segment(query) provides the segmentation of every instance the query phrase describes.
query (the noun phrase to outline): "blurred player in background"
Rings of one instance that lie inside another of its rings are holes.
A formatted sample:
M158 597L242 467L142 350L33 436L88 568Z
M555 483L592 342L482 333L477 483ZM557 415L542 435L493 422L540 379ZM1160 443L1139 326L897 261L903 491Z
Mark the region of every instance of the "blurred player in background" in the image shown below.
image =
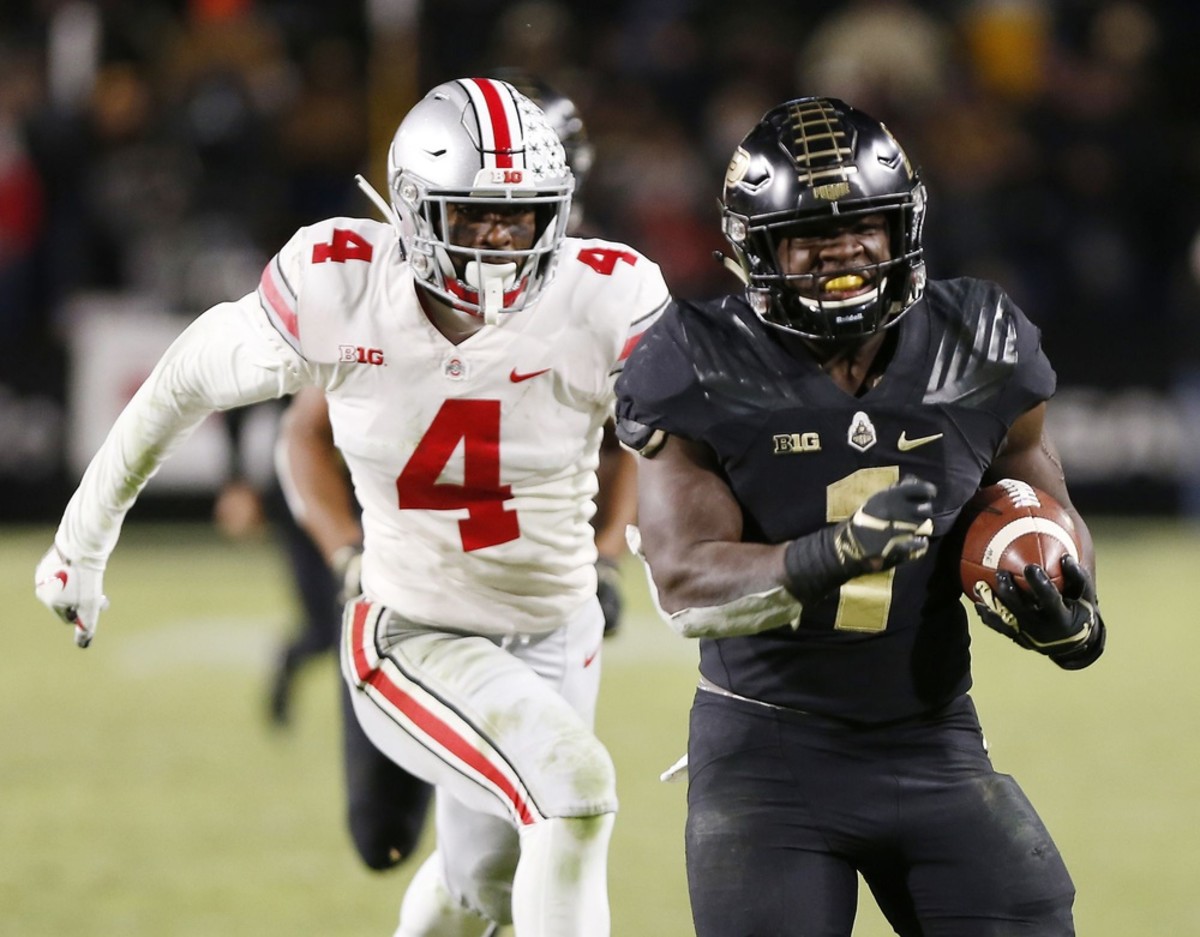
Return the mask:
M436 86L402 120L389 152L390 224L340 217L301 229L266 267L257 291L204 312L181 334L128 405L87 470L34 577L37 597L76 629L77 643L88 645L104 607L103 574L128 508L171 449L211 412L294 393L309 385L324 388L333 432L363 510L362 590L345 615L341 662L359 721L370 740L405 769L437 787L437 849L413 878L401 910L398 937L465 935L511 921L518 933L589 937L609 934L606 863L617 800L612 760L592 731L604 621L596 593L593 499L603 426L611 412L614 381L632 347L670 299L658 267L624 244L566 237L573 182L561 142L538 107L508 83L490 79L463 79Z
M337 647L342 605L360 592L362 533L356 504L334 442L324 395L318 387L299 391L282 422L276 462L290 512L280 526L303 609L303 627L281 652L270 690L272 719L280 723L287 721L294 675L304 663ZM358 853L369 868L380 870L395 867L417 846L428 803L429 788L385 756L367 739L354 716L348 692L343 693L343 747L349 828ZM611 421L605 425L598 469L599 486L593 523L597 553L597 596L604 614L606 637L616 633L623 607L618 564L625 550L624 530L636 513L636 464L633 456L617 444ZM581 196L594 156L581 116L571 100L539 80L511 69L494 73L536 102L561 140L575 180L569 233L576 233L583 219Z
M992 769L970 696L969 637L958 577L959 542L950 534L959 511L980 486L1005 477L1024 480L1070 505L1059 459L1044 427L1044 408L1056 385L1037 330L996 285L971 279L926 282L922 250L925 190L904 152L883 125L835 98L801 98L771 109L736 149L723 184L723 223L746 293L672 308L642 341L619 381L618 426L624 440L645 456L639 469L639 519L643 550L661 607L676 631L700 639L701 680L691 713L686 858L694 920L699 937L736 934L851 935L861 873L897 934L908 936L1072 935L1073 885L1054 841L1014 780ZM1102 654L1105 631L1095 600L1091 539L1079 514L1070 508L1084 547L1081 564L1063 560L1065 588L1060 596L1041 567L1027 567L1028 594L1007 577L978 607L984 622L1068 670L1086 667Z

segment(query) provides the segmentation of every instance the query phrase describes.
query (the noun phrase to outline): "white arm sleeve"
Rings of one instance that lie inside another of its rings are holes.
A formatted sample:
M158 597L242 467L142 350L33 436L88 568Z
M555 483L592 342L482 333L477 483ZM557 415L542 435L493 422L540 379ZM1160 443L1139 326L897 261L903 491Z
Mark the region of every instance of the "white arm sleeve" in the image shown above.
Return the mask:
M640 533L634 525L626 528L627 541L631 551L643 561L650 595L657 612L678 635L690 638L720 638L754 634L791 624L793 628L797 627L802 609L801 603L782 586L738 597L722 605L688 608L672 613L665 612L661 606L651 570L641 550Z
M103 568L118 539L124 517L149 479L174 450L211 412L254 403L292 393L305 384L317 382L320 371L287 346L265 317L254 293L236 302L217 305L200 316L175 340L115 422L106 439L90 463L60 522L55 542L65 556Z

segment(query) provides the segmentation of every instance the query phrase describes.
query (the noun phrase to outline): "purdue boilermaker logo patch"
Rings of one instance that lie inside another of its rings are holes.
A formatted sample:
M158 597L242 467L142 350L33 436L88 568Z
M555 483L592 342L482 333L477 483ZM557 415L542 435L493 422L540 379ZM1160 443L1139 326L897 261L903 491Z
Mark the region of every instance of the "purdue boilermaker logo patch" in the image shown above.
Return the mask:
M778 434L773 436L773 442L774 446L773 453L777 455L782 454L816 452L821 450L820 438L818 432L806 432L802 433Z
M865 452L877 442L877 433L868 415L862 411L857 411L852 418L847 437L849 445L860 452Z

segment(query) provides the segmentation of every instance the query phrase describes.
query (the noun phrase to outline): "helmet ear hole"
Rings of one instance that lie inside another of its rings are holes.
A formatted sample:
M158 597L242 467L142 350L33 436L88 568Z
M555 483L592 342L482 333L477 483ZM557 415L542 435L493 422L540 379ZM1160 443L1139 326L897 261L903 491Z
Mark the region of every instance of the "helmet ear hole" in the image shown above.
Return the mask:
M893 324L923 296L924 276L922 237L926 190L903 149L883 124L836 98L808 97L791 100L769 110L737 147L726 174L722 197L723 231L747 275L747 300L764 322L817 340L865 337ZM786 275L778 251L784 237L807 234L819 226L877 214L887 222L890 257L832 272L829 280L841 275L857 278L865 287L845 297L814 295L812 274L806 274L809 290L799 289L801 277Z

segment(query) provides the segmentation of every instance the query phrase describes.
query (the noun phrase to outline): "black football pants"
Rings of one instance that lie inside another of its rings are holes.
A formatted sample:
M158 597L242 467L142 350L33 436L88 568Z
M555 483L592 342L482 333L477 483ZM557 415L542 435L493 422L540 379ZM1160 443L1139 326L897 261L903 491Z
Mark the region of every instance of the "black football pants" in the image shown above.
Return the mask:
M697 937L849 937L853 929L859 871L896 932L904 937L1065 937L1072 934L1073 884L1050 834L1015 781L991 768L972 701L966 696L925 717L881 726L861 727L698 690L691 714L686 852L690 896Z

